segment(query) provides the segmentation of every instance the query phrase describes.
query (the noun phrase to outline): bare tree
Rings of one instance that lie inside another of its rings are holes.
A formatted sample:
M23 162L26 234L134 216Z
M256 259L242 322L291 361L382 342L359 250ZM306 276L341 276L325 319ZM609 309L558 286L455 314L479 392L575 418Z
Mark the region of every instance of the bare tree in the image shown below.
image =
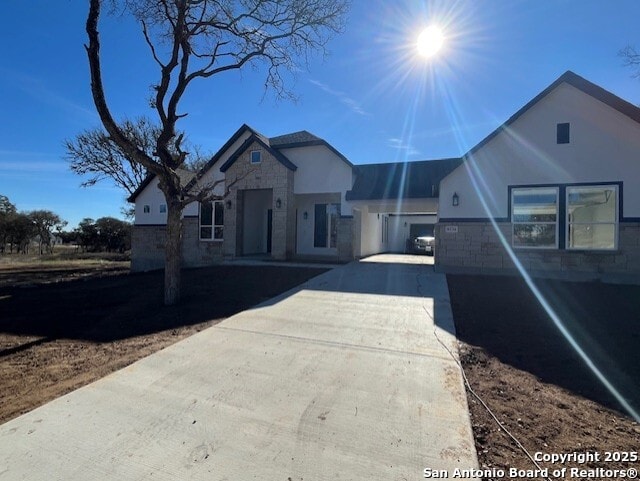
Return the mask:
M86 188L104 180L112 180L116 186L125 190L130 197L144 180L147 174L147 169L141 164L130 159L118 144L112 140L102 128L94 128L77 135L75 139L65 141L66 157L73 172L79 175L91 176L80 185ZM120 123L121 133L152 158L157 137L160 131L159 127L153 124L149 119L142 117L134 121L126 120Z
M67 222L63 220L56 214L47 210L37 210L29 212L28 217L31 221L38 237L39 249L39 254L43 254L45 252L52 253L52 247L51 243L54 230L61 231L67 224Z
M640 78L640 54L633 45L628 45L620 50L618 54L623 60L623 66L632 68L634 70L633 77Z
M110 180L118 187L126 191L128 197L132 195L147 177L147 169L141 164L130 159L118 144L113 141L107 132L103 128L97 127L78 134L74 139L65 140L66 157L73 172L82 176L90 177L81 183L81 187L90 187L101 181ZM154 154L157 139L162 129L147 117L139 117L134 120L124 120L120 124L123 134L148 155L158 161ZM195 171L205 164L212 155L203 153L199 147L187 145L185 150L189 152L186 169ZM125 215L130 218L132 209L125 209Z
M266 68L265 88L273 89L280 97L290 95L282 74L298 70L298 59L305 63L308 55L315 51L324 52L329 36L342 30L342 20L348 6L347 0L122 0L124 11L132 14L139 23L150 53L158 68L159 80L153 87L154 97L152 101L160 126L152 156L128 137L120 124L114 120L105 97L100 56L100 38L98 29L102 0L90 0L86 28L89 42L86 46L91 76L91 89L97 112L110 138L131 161L141 165L150 173L156 175L167 203L167 234L165 253L164 301L168 306L178 302L180 294L181 246L181 214L185 206L193 202L204 202L220 197L213 194L214 184L187 190L176 170L187 161L188 152L183 149L184 134L177 133L176 123L187 114L179 110L181 100L192 82L260 63ZM227 179L226 188L231 186L235 180Z

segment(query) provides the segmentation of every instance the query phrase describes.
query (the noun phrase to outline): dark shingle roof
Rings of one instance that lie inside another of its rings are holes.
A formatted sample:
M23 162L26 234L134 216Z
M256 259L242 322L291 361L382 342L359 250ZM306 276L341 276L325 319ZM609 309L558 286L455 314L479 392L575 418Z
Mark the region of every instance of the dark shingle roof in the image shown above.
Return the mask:
M275 149L282 150L290 148L314 146L324 146L330 150L348 165L353 168L353 165L344 155L323 139L316 136L305 130L296 132L275 137L269 139L269 145Z
M278 147L282 145L287 145L304 143L321 141L322 139L316 136L305 130L295 132L270 138L268 143L274 148Z
M251 135L248 140L257 141L270 151L275 158L288 168L295 171L298 168L280 151L289 148L303 147L321 145L325 146L334 153L348 165L353 167L349 160L329 143L305 130L278 136L271 138L266 137L244 123L232 136L205 165L197 174L192 174L187 186L189 188L193 186L197 181L200 178L216 164L221 157L245 132L249 132ZM245 141L242 146L221 166L220 170L224 173L228 168L249 145ZM133 202L143 189L152 181L155 175L148 176L138 189L129 197L128 201Z
M463 159L457 158L424 161L360 165L356 166L356 180L352 189L346 193L346 200L382 200L393 199L430 198L438 197L439 184L441 180L461 164Z

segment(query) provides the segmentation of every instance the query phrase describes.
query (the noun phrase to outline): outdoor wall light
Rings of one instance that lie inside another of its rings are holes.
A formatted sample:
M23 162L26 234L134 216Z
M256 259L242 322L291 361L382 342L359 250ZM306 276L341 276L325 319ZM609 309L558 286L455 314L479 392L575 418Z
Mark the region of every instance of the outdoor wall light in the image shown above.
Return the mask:
M303 219L306 220L308 219L308 213L306 210L303 214Z
M231 209L232 205L232 204L231 200L227 200L225 204L227 208L227 209Z
M282 206L282 202L280 198L279 197L276 201L275 206L276 204L276 208L280 209Z
M454 206L458 206L459 204L459 198L458 194L454 192L453 196L452 197L452 205Z

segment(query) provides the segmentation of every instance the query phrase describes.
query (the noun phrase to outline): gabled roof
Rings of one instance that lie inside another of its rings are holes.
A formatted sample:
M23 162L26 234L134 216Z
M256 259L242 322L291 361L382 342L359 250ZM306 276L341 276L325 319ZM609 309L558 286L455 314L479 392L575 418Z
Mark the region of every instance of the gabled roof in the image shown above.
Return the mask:
M187 189L193 187L196 183L221 157L245 132L250 132L252 136L257 136L262 137L258 132L246 124L243 124L216 153L198 172L197 174L187 186Z
M463 159L457 158L422 161L360 165L356 166L356 180L352 189L346 193L346 200L378 200L424 198L438 198L439 182L461 164Z
M244 133L248 131L259 136L258 132L253 129L246 124L243 124L200 170L196 173L191 172L192 174L187 184L185 184L187 188L191 188L219 159L227 149L231 147ZM149 174L141 184L127 200L130 202L134 202L137 197L151 182L155 178L155 174ZM177 172L181 170L185 170L185 172L190 172L184 169L177 169Z
M253 140L257 141L279 161L288 168L295 171L297 167L280 151L285 149L320 145L325 146L348 165L353 168L352 163L341 153L326 141L305 130L295 132L279 136L268 138L246 124L243 124L203 167L196 174L192 175L190 180L186 187L188 189L194 186L200 178L208 172L220 159L225 152L243 135L248 131L251 135L220 169L224 173L229 167L248 146ZM134 202L136 198L149 184L156 176L151 173L128 199L129 202Z
M295 132L279 136L273 137L269 139L269 144L273 147L279 147L282 145L291 145L310 142L315 142L323 140L318 137L305 130Z
M297 170L297 166L292 163L289 159L280 152L269 145L268 140L258 134L251 134L245 141L229 158L220 168L220 172L226 172L231 166L249 147L255 143L260 145L268 152L272 155L282 164L287 168L293 171Z
M190 185L196 176L196 172L191 171L186 169L178 168L176 172L180 179L181 184L184 186ZM137 197L152 181L156 177L155 174L149 174L127 200L129 202L134 202Z
M281 150L292 148L314 146L325 146L348 165L353 168L353 165L345 156L326 141L305 130L270 138L269 143L272 147Z
M514 114L505 122L466 153L463 158L473 155L478 150L509 126L562 83L566 83L574 87L588 95L600 101L640 124L640 109L634 105L578 75L571 71L567 71Z

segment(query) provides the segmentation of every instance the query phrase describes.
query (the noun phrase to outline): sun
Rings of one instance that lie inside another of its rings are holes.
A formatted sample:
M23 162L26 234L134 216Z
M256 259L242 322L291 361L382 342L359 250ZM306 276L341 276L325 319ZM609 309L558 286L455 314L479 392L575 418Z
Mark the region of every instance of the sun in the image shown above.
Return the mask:
M442 31L437 25L431 25L423 30L418 37L417 42L417 50L420 55L426 58L430 58L436 55L442 47L444 43L444 36Z

